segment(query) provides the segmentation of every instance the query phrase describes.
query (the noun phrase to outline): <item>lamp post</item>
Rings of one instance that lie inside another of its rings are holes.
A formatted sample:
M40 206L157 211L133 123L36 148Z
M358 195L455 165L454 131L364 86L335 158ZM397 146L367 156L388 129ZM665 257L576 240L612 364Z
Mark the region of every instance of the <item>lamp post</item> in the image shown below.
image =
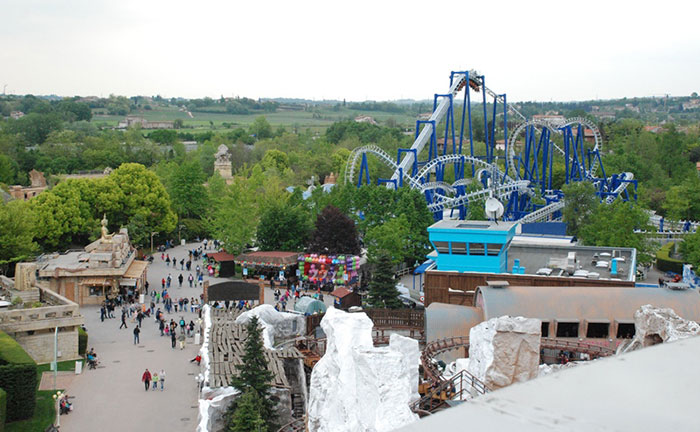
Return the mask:
M153 236L159 233L157 232L151 232L150 238L151 246L151 255L153 252Z
M55 424L56 428L60 428L60 401L63 394L61 391L57 391L52 397L56 402L56 420Z
M178 240L180 244L181 242L181 229L185 227L184 225L179 225L178 230Z

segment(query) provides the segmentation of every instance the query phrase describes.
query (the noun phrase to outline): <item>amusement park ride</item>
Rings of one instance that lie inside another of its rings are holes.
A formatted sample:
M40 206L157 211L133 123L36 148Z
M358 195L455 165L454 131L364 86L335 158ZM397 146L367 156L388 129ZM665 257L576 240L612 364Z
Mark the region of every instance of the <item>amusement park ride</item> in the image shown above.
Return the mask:
M586 118L576 117L557 123L539 120L529 120L507 101L506 94L497 94L486 86L484 76L473 70L450 73L450 88L446 94L434 94L433 111L429 119L416 121L415 141L409 149L399 148L395 159L379 147L372 145L356 148L349 157L345 173L345 183L360 185L371 183L367 158L370 154L395 171L389 179L378 178L375 182L395 188L406 186L420 190L425 196L435 219L452 218L466 219L469 206L487 200L487 216L494 218L502 216L504 220L529 222L560 219L563 205L563 191L553 188L552 176L555 160L564 164L564 184L581 181L591 182L595 187L597 195L602 202L611 203L618 198L625 200L636 199L637 183L632 173L628 172L607 176L602 163L602 138L597 126ZM476 154L472 116L471 92L481 93L481 104L485 142L485 154ZM497 124L505 142L505 157L500 161L496 154ZM514 115L520 122L510 135L508 129L508 115ZM438 128L444 128L442 149L438 145ZM445 175L450 169L454 182L445 181ZM589 142L585 140L585 132L594 139ZM631 195L627 188L631 184L634 190ZM459 96L461 103L454 103Z

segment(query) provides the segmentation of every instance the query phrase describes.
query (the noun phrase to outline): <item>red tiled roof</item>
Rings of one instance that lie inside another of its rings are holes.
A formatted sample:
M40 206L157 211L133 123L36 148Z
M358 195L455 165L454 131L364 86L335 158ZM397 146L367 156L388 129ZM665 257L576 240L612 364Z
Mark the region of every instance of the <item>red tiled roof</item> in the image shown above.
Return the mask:
M338 287L330 294L335 297L342 298L352 293L353 292L344 287Z
M213 253L206 255L209 257L213 259L218 262L222 262L233 261L235 260L235 256L231 254L229 254L225 252L216 252L218 253Z

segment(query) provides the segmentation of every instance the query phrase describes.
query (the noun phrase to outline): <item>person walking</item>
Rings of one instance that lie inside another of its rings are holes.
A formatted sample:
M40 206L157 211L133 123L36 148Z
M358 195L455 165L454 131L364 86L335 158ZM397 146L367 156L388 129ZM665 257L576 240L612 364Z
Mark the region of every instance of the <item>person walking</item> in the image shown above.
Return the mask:
M192 288L193 286L193 282L194 278L192 274L190 273L188 277L189 287Z
M180 348L182 351L185 347L185 336L184 332L181 332L178 337L178 339L180 343Z
M174 331L172 331L172 326L170 331L171 337L171 345L172 349L175 349L176 345L176 332Z
M184 266L185 262L184 258L180 260L181 270L184 270Z
M163 319L161 318L159 321L159 323L160 335L163 336L164 334L165 324Z
M152 389L153 391L157 390L158 385L159 377L157 373L154 373L152 377Z
M140 330L139 326L135 326L133 331L134 337L134 345L137 345L139 342L140 344L139 333L140 335Z
M142 376L142 381L145 385L145 391L148 391L150 386L151 378L151 374L148 369L146 369Z
M104 304L105 303L103 303L100 310L100 318L101 322L105 322L104 321L106 314L106 308ZM191 287L191 284L190 285Z
M169 267L170 265L170 260L171 262L169 255L166 255L166 266Z
M144 317L143 313L139 310L139 311L136 318L138 323L138 327L140 328L142 324L142 321Z
M119 329L123 328L121 327L123 326L124 328L128 328L126 324L126 311L123 310L121 316L121 323Z
M180 288L182 288L182 285L184 278L181 272L178 277L179 285Z
M159 378L161 390L162 392L164 389L164 383L166 376L164 369L160 369L162 370L159 373Z

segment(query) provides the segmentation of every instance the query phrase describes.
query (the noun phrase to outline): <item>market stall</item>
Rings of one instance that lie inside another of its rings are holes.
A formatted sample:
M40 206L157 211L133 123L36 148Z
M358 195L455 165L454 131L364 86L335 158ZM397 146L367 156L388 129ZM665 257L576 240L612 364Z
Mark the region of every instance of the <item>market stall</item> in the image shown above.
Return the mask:
M207 257L212 265L213 265L215 270L214 275L216 277L231 277L235 275L235 256L231 254L224 252L217 252L215 253L209 253Z
M235 261L241 265L244 278L262 278L266 280L287 280L296 278L297 262L299 253L295 252L275 251L263 251L261 252L252 252L244 253L236 257Z
M360 260L359 256L343 255L336 256L330 255L306 254L299 257L299 267L301 275L301 280L319 288L327 287L331 290L338 286L351 286L358 282L358 272L360 265Z

